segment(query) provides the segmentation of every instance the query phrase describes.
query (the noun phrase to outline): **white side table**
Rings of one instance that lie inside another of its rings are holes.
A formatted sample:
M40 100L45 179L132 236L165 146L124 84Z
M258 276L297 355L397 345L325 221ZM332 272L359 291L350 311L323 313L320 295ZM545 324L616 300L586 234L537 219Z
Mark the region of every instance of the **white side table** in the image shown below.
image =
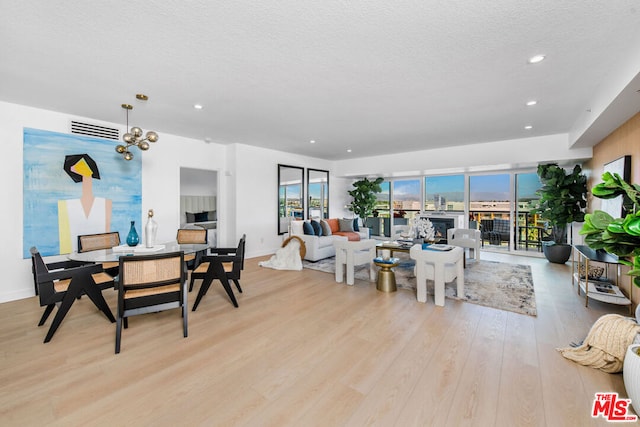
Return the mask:
M435 304L439 306L444 306L445 293L444 289L445 283L451 282L456 279L458 297L464 295L464 249L461 247L453 247L451 250L445 251L422 249L422 245L416 244L410 250L410 257L416 261L417 300L425 303L427 299L426 280L429 279L434 281L434 296Z

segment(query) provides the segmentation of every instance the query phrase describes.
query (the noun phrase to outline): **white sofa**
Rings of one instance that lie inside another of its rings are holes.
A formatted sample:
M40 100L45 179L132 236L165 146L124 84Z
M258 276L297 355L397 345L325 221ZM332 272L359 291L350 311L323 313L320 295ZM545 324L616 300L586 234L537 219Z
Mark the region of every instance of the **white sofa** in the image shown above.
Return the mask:
M304 234L302 221L293 221L291 224L291 235L298 236L305 242L306 252L304 259L313 262L326 258L335 256L336 252L333 243L334 241L341 240L347 241L349 239L345 236L333 234L329 236L320 236ZM357 233L362 240L369 238L369 229L361 226Z

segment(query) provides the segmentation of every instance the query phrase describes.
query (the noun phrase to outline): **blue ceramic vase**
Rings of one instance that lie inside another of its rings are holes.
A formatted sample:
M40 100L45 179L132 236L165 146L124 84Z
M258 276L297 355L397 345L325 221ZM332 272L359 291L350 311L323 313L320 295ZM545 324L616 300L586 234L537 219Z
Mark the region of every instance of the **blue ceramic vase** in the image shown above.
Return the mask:
M128 233L126 241L127 245L133 247L138 245L139 241L139 236L135 228L135 221L131 221L131 225L129 233Z

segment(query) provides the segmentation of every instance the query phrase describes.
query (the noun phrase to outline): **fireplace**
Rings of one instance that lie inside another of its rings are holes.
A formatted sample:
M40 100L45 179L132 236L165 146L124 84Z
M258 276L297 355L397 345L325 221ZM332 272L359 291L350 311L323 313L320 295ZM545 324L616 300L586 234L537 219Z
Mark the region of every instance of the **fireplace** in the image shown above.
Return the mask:
M443 216L437 215L424 215L420 216L428 218L431 222L434 228L436 238L439 239L439 243L447 243L447 230L456 227L456 217Z

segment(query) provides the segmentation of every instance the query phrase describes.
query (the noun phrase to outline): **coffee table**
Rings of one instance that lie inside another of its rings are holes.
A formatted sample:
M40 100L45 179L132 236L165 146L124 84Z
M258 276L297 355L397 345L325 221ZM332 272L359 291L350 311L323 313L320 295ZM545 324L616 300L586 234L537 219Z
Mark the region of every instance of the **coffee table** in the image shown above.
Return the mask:
M383 250L389 250L392 257L395 252L400 252L409 253L410 248L413 246L413 243L402 243L395 241L385 241L376 245L376 255L378 255L378 251Z

